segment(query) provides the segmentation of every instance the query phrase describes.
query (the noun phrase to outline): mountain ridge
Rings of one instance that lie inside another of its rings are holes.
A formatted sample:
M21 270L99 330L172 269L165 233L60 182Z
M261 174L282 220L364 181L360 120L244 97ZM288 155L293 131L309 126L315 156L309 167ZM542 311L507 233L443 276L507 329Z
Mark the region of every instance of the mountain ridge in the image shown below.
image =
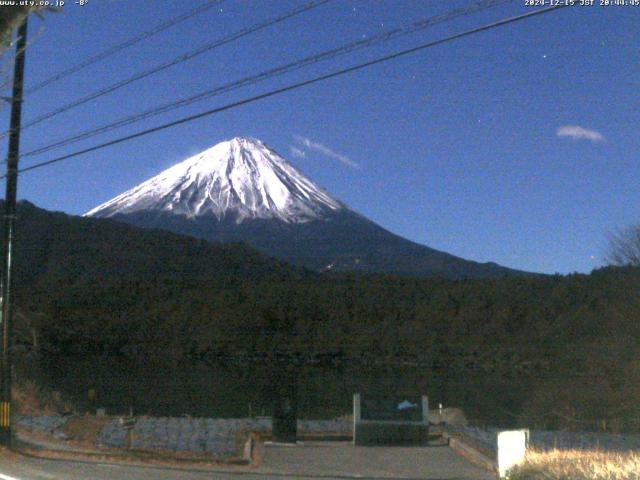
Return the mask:
M279 154L259 140L235 137L193 156L88 212L85 216L106 217L146 228L159 228L216 242L245 242L263 252L296 265L319 271L336 270L349 270L419 276L441 276L451 278L481 278L529 274L501 266L493 262L482 263L464 259L403 238L378 225L331 196L293 167Z

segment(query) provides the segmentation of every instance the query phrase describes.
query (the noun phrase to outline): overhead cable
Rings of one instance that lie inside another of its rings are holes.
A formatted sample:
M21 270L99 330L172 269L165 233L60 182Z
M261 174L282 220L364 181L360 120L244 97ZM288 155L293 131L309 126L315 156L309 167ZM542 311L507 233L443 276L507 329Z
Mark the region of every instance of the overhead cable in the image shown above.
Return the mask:
M350 73L399 58L436 46L475 34L536 16L565 8L569 4L564 4L535 10L468 30L457 34L423 44L350 67L338 70L261 94L192 115L148 129L144 130L87 148L54 158L50 160L37 163L20 169L19 173L27 172L67 160L88 153L103 149L107 147L122 143L160 131L197 120L218 113L242 106L323 81ZM5 178L6 174L0 177Z

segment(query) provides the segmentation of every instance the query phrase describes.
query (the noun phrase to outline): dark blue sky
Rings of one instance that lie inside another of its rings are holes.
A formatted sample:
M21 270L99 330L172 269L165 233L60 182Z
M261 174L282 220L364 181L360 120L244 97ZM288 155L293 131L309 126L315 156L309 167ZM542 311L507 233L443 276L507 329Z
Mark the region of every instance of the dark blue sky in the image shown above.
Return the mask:
M493 261L514 268L552 273L587 272L603 263L607 233L640 220L640 164L639 53L640 7L571 7L489 31L378 66L203 119L20 176L19 196L44 208L80 214L198 151L235 136L253 136L266 142L334 196L386 228L411 240L476 261ZM191 60L24 131L22 150L27 151L91 127L327 49L470 3L466 0L383 1L333 0L324 6ZM68 0L63 12L31 19L26 78L28 86L204 2L158 0L90 0L83 8ZM25 98L25 121L215 39L301 4L300 0L227 0L218 7ZM323 73L529 10L523 0L435 27L413 35L218 97L37 157L23 158L23 166ZM6 106L2 121L8 125Z

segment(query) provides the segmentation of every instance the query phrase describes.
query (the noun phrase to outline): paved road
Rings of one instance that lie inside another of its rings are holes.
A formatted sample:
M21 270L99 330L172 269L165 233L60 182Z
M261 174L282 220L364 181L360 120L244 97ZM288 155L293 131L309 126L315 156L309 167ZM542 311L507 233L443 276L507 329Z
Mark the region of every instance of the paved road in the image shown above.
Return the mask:
M275 480L283 480L282 476L268 476L246 469L239 471L202 471L185 469L149 466L133 466L63 460L37 459L11 455L8 459L6 455L0 455L0 480L179 480L252 480L256 479Z
M77 461L42 459L26 457L11 453L0 453L0 480L186 480L218 479L223 480L261 479L270 480L321 478L325 480L341 480L352 477L381 479L404 478L432 480L441 479L490 480L494 478L491 474L470 464L447 447L435 447L413 448L355 447L348 443L333 442L320 444L307 444L303 447L265 447L263 461L260 467L239 467L226 470L206 471L150 466L133 466Z
M364 447L354 446L349 442L306 443L304 447L268 447L264 449L264 457L261 467L265 472L272 471L294 475L327 476L376 478L445 479L494 480L495 476L485 470L475 466L446 446L414 447Z

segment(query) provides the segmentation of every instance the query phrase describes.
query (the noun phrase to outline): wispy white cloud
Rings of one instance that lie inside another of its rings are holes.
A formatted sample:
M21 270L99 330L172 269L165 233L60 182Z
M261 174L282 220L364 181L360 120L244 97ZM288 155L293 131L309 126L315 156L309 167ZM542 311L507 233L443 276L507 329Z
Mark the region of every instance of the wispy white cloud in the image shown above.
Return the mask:
M305 158L306 156L306 152L294 146L290 146L289 148L290 148L291 155L296 158Z
M557 129L556 134L559 137L567 137L571 138L575 140L587 140L596 143L601 143L606 141L605 137L599 132L595 130L585 128L580 126L574 125L564 125L566 126L561 126Z
M308 138L296 135L295 138L301 145L308 149L317 151L328 157L338 161L352 168L359 168L358 164L345 155L341 154L322 144L317 142L315 142Z

